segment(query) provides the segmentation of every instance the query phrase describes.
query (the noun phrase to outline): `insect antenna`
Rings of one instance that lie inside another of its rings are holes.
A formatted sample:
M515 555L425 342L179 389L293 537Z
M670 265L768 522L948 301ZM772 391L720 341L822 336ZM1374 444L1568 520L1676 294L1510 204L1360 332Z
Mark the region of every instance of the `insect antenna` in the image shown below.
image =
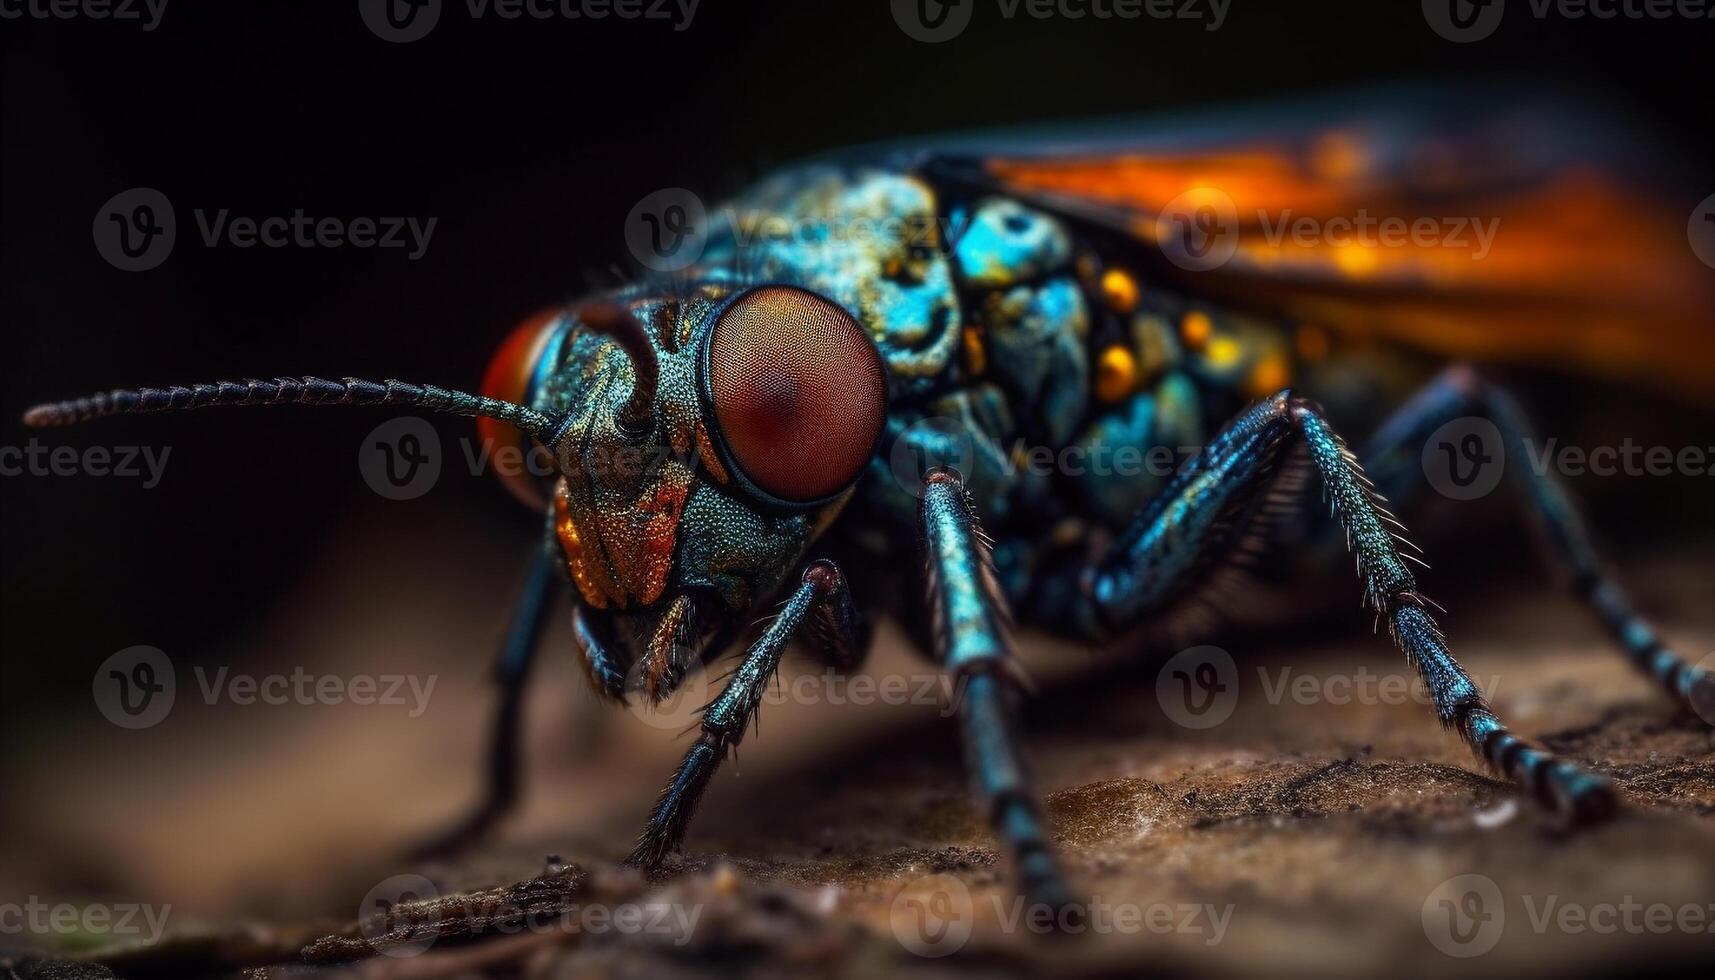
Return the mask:
M492 418L512 424L552 449L561 434L563 420L514 403L431 385L420 385L391 379L379 382L355 378L332 380L308 376L300 378L252 379L180 386L119 389L79 398L37 405L24 413L23 422L32 427L62 426L108 416L194 409L219 406L288 405L379 405L406 406L458 415Z
M486 417L511 424L553 451L564 436L567 420L516 403L441 387L389 379L379 382L349 377L336 380L305 376L112 390L78 398L40 404L25 411L23 423L37 428L67 425L109 416L198 409L217 406L296 405L374 405L403 406L470 417ZM646 433L651 423L659 376L657 357L643 325L625 307L613 302L589 302L578 308L575 315L587 328L612 338L631 361L636 380L630 397L619 413L620 426L629 434Z
M623 305L617 302L603 300L586 302L575 310L575 318L591 330L606 336L617 344L630 360L635 378L632 391L627 401L617 412L617 422L622 432L631 438L639 438L652 429L655 400L659 382L659 368L657 356L646 327Z

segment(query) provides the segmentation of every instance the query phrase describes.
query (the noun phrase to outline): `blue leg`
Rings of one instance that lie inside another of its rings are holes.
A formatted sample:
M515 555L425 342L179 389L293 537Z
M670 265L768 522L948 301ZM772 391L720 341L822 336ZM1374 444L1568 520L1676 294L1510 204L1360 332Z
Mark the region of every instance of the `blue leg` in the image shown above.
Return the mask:
M615 702L624 703L626 674L623 661L615 654L616 648L605 620L589 616L581 605L573 610L573 634L587 678L593 690L602 697Z
M816 561L807 568L799 585L787 598L780 612L751 646L721 694L704 709L700 735L655 804L647 826L626 863L649 869L656 869L679 846L697 804L719 764L742 739L790 641L809 618L820 628L840 629L843 624L854 624L854 606L842 573L832 561ZM860 637L848 633L833 639L838 648L855 657Z
M1047 835L1028 772L1015 745L1014 703L1022 680L1008 644L1009 612L997 585L986 539L958 474L939 467L926 475L921 511L928 570L934 642L939 659L956 682L957 704L967 761L997 837L1010 852L1023 894L1033 903L1059 909L1072 901Z
M483 835L513 808L517 797L521 753L520 740L523 695L552 598L557 575L553 560L545 549L539 549L530 567L493 673L500 690L500 700L490 734L484 796L473 810L450 828L416 848L416 854L437 855L456 851Z
M1404 406L1373 437L1365 459L1377 461L1373 470L1379 489L1402 504L1423 487L1419 458L1426 439L1443 424L1468 415L1489 419L1500 433L1506 459L1515 463L1506 469L1524 508L1533 515L1568 574L1575 595L1603 622L1632 663L1705 720L1715 720L1715 675L1689 664L1659 640L1654 628L1634 611L1620 588L1602 568L1580 516L1553 475L1523 464L1531 431L1523 411L1506 391L1489 383L1468 367L1454 367L1444 373Z
M1456 730L1491 767L1516 782L1566 823L1593 821L1609 814L1617 804L1610 783L1511 734L1489 708L1478 687L1451 654L1387 525L1391 521L1353 456L1311 403L1283 392L1250 409L1228 426L1169 486L1085 579L1086 625L1111 632L1139 624L1150 613L1159 612L1193 579L1210 551L1217 551L1257 510L1257 500L1279 484L1267 477L1286 463L1288 450L1303 445L1354 551L1368 604L1389 624L1391 634L1425 681L1443 726Z
M818 561L806 570L806 579L816 586L823 599L812 607L806 645L810 653L822 662L843 673L859 667L868 653L870 634L869 624L837 565L830 561Z

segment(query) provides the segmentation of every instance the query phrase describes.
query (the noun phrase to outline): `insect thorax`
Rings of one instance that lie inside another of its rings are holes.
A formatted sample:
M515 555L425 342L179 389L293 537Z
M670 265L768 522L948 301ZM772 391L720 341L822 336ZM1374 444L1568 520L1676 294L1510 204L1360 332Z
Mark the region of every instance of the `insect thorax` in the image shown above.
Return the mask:
M1289 371L1284 334L1274 326L1195 307L1165 290L1144 287L1123 249L1107 248L1062 218L1002 196L965 196L906 171L822 165L784 172L756 186L713 215L706 264L751 281L787 281L824 294L854 311L879 346L891 374L891 409L882 445L860 490L862 509L900 527L915 521L917 473L936 461L959 468L991 528L1045 531L1061 520L1118 527L1154 494L1212 423L1248 398L1285 385Z

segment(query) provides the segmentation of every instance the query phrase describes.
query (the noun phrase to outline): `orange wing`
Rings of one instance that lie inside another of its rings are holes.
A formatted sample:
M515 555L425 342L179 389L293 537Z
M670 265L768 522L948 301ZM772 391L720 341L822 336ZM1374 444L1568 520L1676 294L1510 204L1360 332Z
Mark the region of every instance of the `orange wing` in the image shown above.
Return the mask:
M1134 237L1163 259L1157 272L1190 291L1339 331L1398 340L1451 357L1557 366L1670 386L1703 401L1715 398L1715 273L1696 259L1686 232L1700 194L1672 195L1658 172L1665 162L1614 120L1587 106L1451 92L1360 106L1323 105L1308 111L1265 111L1235 120L1203 122L1188 135L995 141L973 140L938 151L930 164L952 178L994 189ZM1179 234L1195 234L1223 260L1212 266L1190 260Z

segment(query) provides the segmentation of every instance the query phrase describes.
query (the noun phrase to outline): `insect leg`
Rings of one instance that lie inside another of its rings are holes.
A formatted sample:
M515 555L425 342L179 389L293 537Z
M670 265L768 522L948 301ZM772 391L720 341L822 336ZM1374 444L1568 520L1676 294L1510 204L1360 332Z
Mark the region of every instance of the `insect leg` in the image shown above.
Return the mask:
M1372 439L1366 458L1382 463L1372 469L1378 486L1396 500L1406 500L1423 486L1418 460L1426 440L1444 424L1467 415L1488 419L1500 434L1505 459L1519 462L1507 468L1521 505L1532 515L1569 574L1574 594L1596 614L1634 665L1701 716L1715 724L1715 675L1689 664L1659 640L1653 627L1635 612L1619 586L1602 567L1580 515L1553 474L1523 463L1532 431L1524 412L1505 390L1486 381L1470 367L1456 366L1443 373L1390 418Z
M814 562L806 572L806 577L815 577L822 588L823 599L812 608L807 636L807 648L817 659L836 670L844 672L856 669L868 653L870 630L867 618L854 598L845 576L833 561Z
M482 799L472 811L448 829L417 848L418 855L444 854L456 851L485 833L514 806L517 795L521 754L520 739L523 696L557 580L554 562L546 550L539 550L531 564L493 673L500 690L500 701L493 722L487 754L485 786Z
M588 681L597 694L612 701L623 703L625 696L626 673L623 662L615 652L615 646L604 621L590 618L581 605L573 610L573 632Z
M815 561L806 569L799 585L788 597L778 615L750 647L720 695L703 709L701 732L653 807L647 826L626 862L649 870L657 867L681 842L700 797L726 753L743 739L790 640L808 618L818 614L818 607L852 604L843 575L831 561Z
M1028 771L1016 747L1014 710L1016 697L1023 681L1007 639L1011 616L996 581L988 542L958 474L938 466L925 476L920 510L926 554L934 640L938 658L953 678L966 758L997 837L1011 852L1023 894L1034 903L1058 909L1072 900L1047 835Z
M1312 404L1284 392L1253 407L1228 426L1173 482L1089 575L1086 590L1093 620L1112 629L1121 629L1156 608L1155 599L1169 594L1177 577L1186 574L1203 543L1244 502L1226 489L1234 481L1263 488L1254 478L1291 446L1286 437L1301 441L1355 553L1367 600L1388 623L1393 638L1423 678L1443 726L1455 729L1494 770L1509 777L1567 822L1593 821L1609 814L1617 803L1610 783L1512 734L1489 708L1477 685L1456 661L1416 590L1415 578L1397 550L1395 536L1384 521L1391 520L1354 457Z

